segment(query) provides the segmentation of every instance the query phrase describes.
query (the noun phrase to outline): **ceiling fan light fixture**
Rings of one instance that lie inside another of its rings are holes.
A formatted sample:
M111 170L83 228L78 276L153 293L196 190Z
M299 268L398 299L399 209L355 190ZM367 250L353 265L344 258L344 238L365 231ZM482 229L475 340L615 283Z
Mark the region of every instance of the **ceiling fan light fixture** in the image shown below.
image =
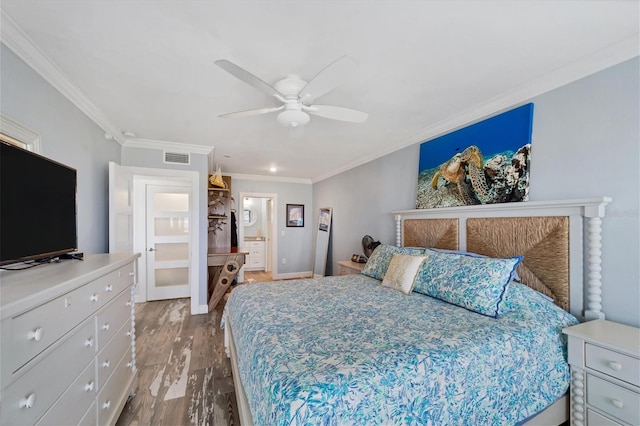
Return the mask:
M278 114L277 120L282 126L287 127L297 127L306 125L310 120L310 116L306 113L302 111L296 110L286 110Z

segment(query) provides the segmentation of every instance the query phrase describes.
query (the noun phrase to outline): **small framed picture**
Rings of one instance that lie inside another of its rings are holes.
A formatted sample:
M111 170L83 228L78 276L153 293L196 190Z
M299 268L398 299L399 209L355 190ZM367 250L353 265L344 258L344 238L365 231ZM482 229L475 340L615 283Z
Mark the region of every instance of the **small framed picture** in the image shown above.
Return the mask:
M300 204L286 204L286 227L304 227L304 205Z

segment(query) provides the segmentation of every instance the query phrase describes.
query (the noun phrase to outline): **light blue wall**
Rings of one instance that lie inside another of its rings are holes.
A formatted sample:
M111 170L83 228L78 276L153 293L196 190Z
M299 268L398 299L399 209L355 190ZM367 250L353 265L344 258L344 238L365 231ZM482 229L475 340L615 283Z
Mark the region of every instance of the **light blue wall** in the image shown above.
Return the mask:
M530 201L611 196L614 201L607 208L607 214L603 221L603 254L602 273L603 309L608 319L640 327L640 218L640 115L639 58L624 63L534 98L534 113ZM362 253L360 242L363 235L368 234L385 243L394 243L394 223L390 211L415 208L419 143L341 174L314 184L313 205L333 207L333 262L349 258L351 253Z
M102 253L108 251L108 161L120 162L120 146L117 142L105 140L104 131L3 44L0 44L0 111L5 115L38 133L41 138L42 155L77 169L77 202L78 250L87 253Z
M232 178L232 192L238 209L239 192L256 193L277 193L277 216L276 220L277 248L277 274L308 272L312 270L312 259L315 234L312 233L313 226L311 224L313 216L312 195L312 184L249 180ZM305 204L305 226L300 228L286 227L286 204ZM281 258L287 258L287 263L283 266Z

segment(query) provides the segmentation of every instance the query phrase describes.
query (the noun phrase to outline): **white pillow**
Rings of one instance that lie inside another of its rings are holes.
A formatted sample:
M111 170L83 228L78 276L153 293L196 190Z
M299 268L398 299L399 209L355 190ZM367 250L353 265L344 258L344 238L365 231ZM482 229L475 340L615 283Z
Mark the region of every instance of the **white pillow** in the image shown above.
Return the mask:
M426 256L411 255L405 254L394 254L392 258L387 271L382 282L382 285L404 293L408 295L412 292L417 274L422 264L426 258Z

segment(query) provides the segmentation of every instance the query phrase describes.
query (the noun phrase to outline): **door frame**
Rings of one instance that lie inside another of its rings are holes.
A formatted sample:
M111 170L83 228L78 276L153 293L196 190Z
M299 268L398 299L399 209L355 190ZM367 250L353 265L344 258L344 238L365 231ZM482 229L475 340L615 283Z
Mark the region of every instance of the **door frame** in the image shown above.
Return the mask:
M132 204L133 216L132 220L133 226L133 251L143 253L146 249L146 184L149 183L162 185L172 181L178 181L189 184L192 190L190 205L191 214L189 219L192 225L191 264L190 276L191 286L190 290L191 308L191 314L207 313L208 309L205 291L204 300L200 300L200 288L207 288L206 265L203 276L201 254L202 214L200 214L201 206L200 173L195 171L188 171L135 167L127 167L133 173L133 185ZM143 255L138 260L139 264L138 271L140 284L136 298L136 303L147 301L146 286L146 262Z
M239 208L237 216L238 224L238 244L240 248L244 243L244 227L242 224L242 213L244 209L244 202L245 198L255 198L272 199L272 208L270 222L270 244L265 244L265 248L271 252L271 270L272 276L276 276L278 274L277 237L278 235L277 194L275 193L241 192L238 193L239 202ZM244 266L241 268L239 280L240 282L244 281Z

